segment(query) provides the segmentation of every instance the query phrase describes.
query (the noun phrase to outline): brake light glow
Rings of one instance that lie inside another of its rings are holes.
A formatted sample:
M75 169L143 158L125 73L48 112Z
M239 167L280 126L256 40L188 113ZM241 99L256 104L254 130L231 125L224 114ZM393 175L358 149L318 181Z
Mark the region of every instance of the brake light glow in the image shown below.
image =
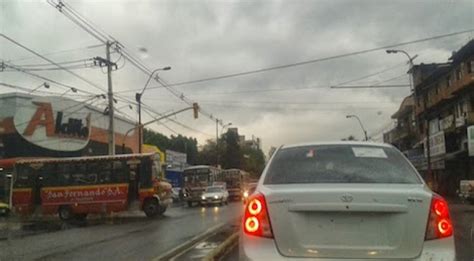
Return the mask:
M250 201L248 205L248 210L250 214L255 216L256 215L260 214L262 210L262 204L259 199L257 199L255 198Z
M268 210L266 204L265 198L262 194L258 193L254 194L249 198L248 203L245 208L243 227L245 233L250 235L263 237L267 237L272 238L273 236L271 229L270 220L269 221Z
M430 211L425 238L427 240L438 239L447 237L452 236L453 232L453 228L451 219L449 214L449 210L447 202L441 196L434 194L431 202Z
M245 229L249 232L254 232L258 230L260 225L258 219L255 217L250 217L245 220Z

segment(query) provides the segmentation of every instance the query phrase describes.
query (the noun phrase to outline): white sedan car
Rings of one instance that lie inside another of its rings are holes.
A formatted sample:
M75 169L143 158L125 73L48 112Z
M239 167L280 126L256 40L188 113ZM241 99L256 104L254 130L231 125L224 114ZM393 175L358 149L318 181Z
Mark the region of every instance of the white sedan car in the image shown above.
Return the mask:
M219 205L228 204L229 193L228 192L224 187L220 186L210 186L212 187L207 187L201 197L201 205L216 204L221 204Z
M249 199L245 209L240 238L240 260L300 260L307 258L314 260L378 260L383 259L402 260L455 260L455 250L453 236L453 227L447 203L443 198L430 190L415 169L401 153L390 145L358 142L340 142L336 143L317 143L287 146L283 146L276 152L263 172L255 192Z

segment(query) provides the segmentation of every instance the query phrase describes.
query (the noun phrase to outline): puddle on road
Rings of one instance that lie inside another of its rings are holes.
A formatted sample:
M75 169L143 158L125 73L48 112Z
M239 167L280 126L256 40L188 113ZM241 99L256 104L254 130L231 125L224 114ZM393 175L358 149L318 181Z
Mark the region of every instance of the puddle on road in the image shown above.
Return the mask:
M148 222L151 220L144 216L118 216L113 214L109 215L91 215L85 220L81 220L61 221L58 217L50 216L41 217L35 220L29 219L28 220L15 217L7 217L9 218L2 217L0 220L0 240L5 240L25 237L38 234L47 233L78 228L88 227L102 225L116 225L140 222ZM152 220L159 220L166 217L159 217Z
M205 257L212 251L216 248L232 234L235 230L234 226L230 226L226 229L211 235L202 241L196 244L182 253L172 259L173 261L190 260L201 260Z

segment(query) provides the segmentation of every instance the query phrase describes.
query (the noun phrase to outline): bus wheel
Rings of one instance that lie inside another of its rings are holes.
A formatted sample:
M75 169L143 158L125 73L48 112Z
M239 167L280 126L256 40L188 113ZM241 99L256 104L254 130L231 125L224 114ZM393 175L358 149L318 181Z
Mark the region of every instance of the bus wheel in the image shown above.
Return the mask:
M144 211L147 217L155 217L158 213L159 215L159 209L160 207L157 200L155 199L149 199L147 200L146 200L143 207L143 211Z
M159 209L158 214L160 215L164 214L167 208L168 207L159 206Z
M60 219L64 221L66 221L71 220L71 219L73 216L73 214L70 206L61 206L58 210L58 214Z
M75 217L77 220L82 221L86 220L88 214L86 213L82 213L80 214L76 214Z

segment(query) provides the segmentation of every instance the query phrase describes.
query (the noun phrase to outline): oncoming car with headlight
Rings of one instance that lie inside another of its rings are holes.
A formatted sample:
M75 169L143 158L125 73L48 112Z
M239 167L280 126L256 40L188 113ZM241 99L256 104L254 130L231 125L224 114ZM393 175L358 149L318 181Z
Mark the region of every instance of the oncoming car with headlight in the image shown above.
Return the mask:
M201 202L200 200L201 205L216 204L221 204L219 205L228 204L228 200L229 194L227 190L222 186L210 186L212 187L207 187L201 197Z
M310 258L314 260L389 260L456 260L453 233L453 226L446 200L431 191L414 168L398 150L389 145L364 142L338 142L336 143L313 143L281 147L268 164L261 176L255 192L249 198L245 209L239 243L241 260L274 260Z

